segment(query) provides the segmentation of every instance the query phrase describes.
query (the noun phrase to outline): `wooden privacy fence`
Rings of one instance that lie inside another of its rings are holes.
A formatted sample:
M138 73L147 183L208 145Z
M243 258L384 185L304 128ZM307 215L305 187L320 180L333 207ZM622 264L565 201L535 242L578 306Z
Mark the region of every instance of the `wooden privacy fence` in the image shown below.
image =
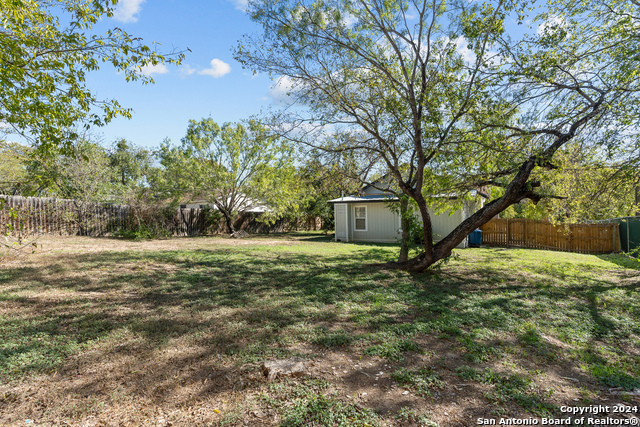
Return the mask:
M620 246L618 228L618 224L577 224L555 225L546 221L523 219L493 219L481 227L483 244L499 246L511 246L584 253L609 253L618 251Z
M592 223L605 224L618 224L619 228L620 248L623 251L629 253L640 249L640 216L636 216L623 217L607 219L605 220L591 221Z
M98 236L114 232L127 226L129 218L129 207L121 205L88 203L78 204L72 200L64 199L11 196L0 195L0 199L4 199L4 208L0 210L0 233L23 236L48 234L53 235L85 235Z
M131 228L133 224L140 222L140 211L125 205L86 203L82 204L66 199L42 198L0 195L0 199L4 199L4 209L0 209L0 233L24 237L34 235L71 235L102 236L112 234L124 229ZM226 226L223 220L213 224L207 217L206 209L194 208L181 208L169 213L167 217L160 223L171 234L179 236L194 236L204 234L226 233ZM266 224L258 220L258 214L245 213L240 215L234 224L236 230L244 230L250 233L260 233L283 232L298 229L315 229L321 225L315 217L302 220L294 219L281 219L272 224Z

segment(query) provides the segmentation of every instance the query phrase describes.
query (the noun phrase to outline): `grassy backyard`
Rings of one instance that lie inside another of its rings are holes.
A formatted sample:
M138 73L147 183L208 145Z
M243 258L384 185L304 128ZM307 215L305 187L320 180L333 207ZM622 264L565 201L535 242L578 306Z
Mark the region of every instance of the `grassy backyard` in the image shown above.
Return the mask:
M244 425L475 426L477 418L563 417L560 406L640 404L636 397L618 394L640 387L640 263L619 255L601 256L500 248L459 250L457 257L428 275L386 270L374 264L393 259L397 249L391 245L334 243L324 236L302 234L233 240L217 238L186 238L137 243L112 239L64 238L42 240L42 250L28 257L7 261L0 268L0 425ZM268 382L260 369L262 361L297 356L311 361L305 376Z

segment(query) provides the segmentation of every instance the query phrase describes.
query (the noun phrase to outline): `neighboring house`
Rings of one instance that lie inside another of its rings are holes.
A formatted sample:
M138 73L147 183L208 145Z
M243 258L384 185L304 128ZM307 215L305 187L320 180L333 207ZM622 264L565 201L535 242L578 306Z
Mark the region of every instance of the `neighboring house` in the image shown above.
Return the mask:
M401 222L400 215L389 208L389 203L397 202L397 197L368 185L362 191L362 195L343 197L329 201L334 207L335 231L335 240L347 242L353 241L368 242L398 242L401 237ZM436 215L433 210L429 209L432 221L434 240L438 241L448 234L458 225L482 206L483 199L479 204L471 200L465 200L461 209ZM467 238L457 246L462 249L468 246ZM420 214L416 213L418 219Z
M263 213L269 210L269 208L263 204L248 198L247 198L238 205L238 211L248 213ZM189 199L189 201L180 205L181 208L200 208L209 207L213 209L218 209L215 205L205 200L199 199Z

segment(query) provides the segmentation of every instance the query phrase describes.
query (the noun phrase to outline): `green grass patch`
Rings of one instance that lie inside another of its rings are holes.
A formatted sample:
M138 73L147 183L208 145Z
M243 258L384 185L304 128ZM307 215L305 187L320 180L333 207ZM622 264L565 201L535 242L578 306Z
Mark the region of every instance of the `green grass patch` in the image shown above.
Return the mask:
M403 407L398 413L395 418L399 420L412 423L412 425L416 425L422 427L436 427L439 425L429 418L428 414L423 414L414 409Z
M303 382L286 381L279 383L271 384L269 394L263 395L262 401L276 409L282 416L281 426L293 427L306 426L352 426L371 427L379 425L379 418L374 412L340 400L335 395L327 394L328 383L316 380L307 380Z
M500 408L505 408L510 403L516 403L531 413L541 417L547 417L558 413L558 408L550 403L546 402L544 396L537 390L533 381L529 376L518 374L513 374L497 373L488 368L480 370L469 366L462 366L456 369L456 374L461 378L468 381L475 381L485 384L493 385L493 389L485 395L492 403L498 407L498 412L500 412Z
M632 390L640 387L640 380L628 374L625 370L618 366L607 365L607 366L597 364L588 367L587 371L596 378L603 384L609 387L620 387L626 390Z
M524 326L524 331L520 334L519 339L522 343L537 347L541 345L542 341L541 335L537 328L532 323L526 323Z
M456 374L461 378L465 380L475 381L486 384L494 384L496 381L496 375L491 369L487 368L483 370L476 369L469 366L464 365L456 368Z
M431 367L424 367L416 370L402 368L396 371L392 374L392 378L398 382L401 386L412 389L417 395L430 396L434 390L440 389L444 388L444 382L440 379L440 375Z
M406 339L391 335L388 339L378 344L367 347L364 351L366 355L383 357L390 361L402 361L404 358L404 354L411 351L415 352L421 350L417 343L409 339ZM382 335L389 335L388 332Z
M312 343L328 348L341 347L346 347L350 345L356 338L351 333L343 331L332 331L326 332L322 328L320 332L316 338L312 339Z
M502 349L496 345L486 344L475 340L466 336L462 336L460 341L465 351L464 358L471 362L476 363L485 362L500 354Z

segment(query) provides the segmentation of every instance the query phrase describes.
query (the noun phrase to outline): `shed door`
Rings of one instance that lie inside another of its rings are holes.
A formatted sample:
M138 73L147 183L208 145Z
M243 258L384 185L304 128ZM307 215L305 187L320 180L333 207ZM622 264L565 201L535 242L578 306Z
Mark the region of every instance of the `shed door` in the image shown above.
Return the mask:
M346 212L347 214L346 204L335 204L334 218L335 220L335 239L345 241L347 240L347 225Z

